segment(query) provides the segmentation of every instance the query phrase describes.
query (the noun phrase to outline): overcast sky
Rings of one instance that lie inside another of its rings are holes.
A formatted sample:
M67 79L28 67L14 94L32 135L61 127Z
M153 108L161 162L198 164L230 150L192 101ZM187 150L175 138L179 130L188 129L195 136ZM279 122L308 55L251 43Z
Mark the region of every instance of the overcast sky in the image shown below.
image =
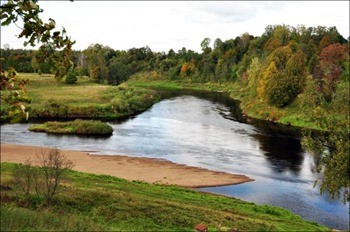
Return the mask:
M154 51L167 51L171 49L177 51L183 47L200 52L200 42L207 37L213 42L217 38L225 40L241 35L246 32L255 36L259 36L264 32L266 25L285 24L296 27L297 25L314 26L336 26L338 30L345 38L349 38L349 1L312 1L308 2L290 1L272 2L214 1L153 1L76 1L72 2L68 1L38 1L43 10L42 17L46 22L49 17L54 19L59 29L66 28L67 32L76 43L73 48L77 50L85 49L91 44L97 43L119 50L126 50L130 48L148 46ZM23 41L16 38L20 31L15 25L1 27L1 46L8 43L11 48L23 48Z

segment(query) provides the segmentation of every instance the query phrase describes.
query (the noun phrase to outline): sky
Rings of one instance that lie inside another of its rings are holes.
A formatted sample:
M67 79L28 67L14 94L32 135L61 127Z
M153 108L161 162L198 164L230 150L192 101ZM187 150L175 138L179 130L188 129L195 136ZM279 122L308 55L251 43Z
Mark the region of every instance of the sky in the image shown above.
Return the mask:
M217 37L223 41L239 36L247 32L252 35L259 36L265 31L265 27L269 25L284 24L296 27L303 24L307 27L322 26L335 26L343 37L349 38L349 1L268 1L264 2L260 1L76 1L72 2L66 1L39 1L39 5L43 9L42 18L46 21L50 18L54 19L59 30L64 26L68 35L77 42L72 49L79 50L86 49L89 45L98 43L119 50L149 46L152 51L166 52L171 49L178 51L184 47L199 52L201 51L200 43L206 38L211 38L211 46ZM23 40L16 37L20 32L21 23L17 25L1 26L1 48L6 43L12 48L23 48Z

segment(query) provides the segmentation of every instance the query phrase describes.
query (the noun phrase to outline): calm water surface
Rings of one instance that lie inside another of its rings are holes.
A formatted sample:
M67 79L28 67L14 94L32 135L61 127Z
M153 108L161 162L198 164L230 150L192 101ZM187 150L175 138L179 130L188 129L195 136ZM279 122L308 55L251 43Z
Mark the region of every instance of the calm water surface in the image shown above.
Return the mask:
M199 189L206 191L232 196L260 204L267 204L280 206L300 215L306 219L318 222L332 228L343 229L349 229L349 204L344 205L339 201L329 199L327 195L320 196L318 188L313 188L313 182L320 176L315 171L313 158L301 148L298 134L289 129L281 128L272 128L265 123L258 122L242 123L242 117L235 103L221 95L216 94L206 95L205 99L200 94L196 96L183 95L169 98L156 104L149 110L133 118L121 123L112 123L114 134L108 138L92 138L68 135L50 135L43 133L36 133L27 131L29 124L1 125L1 143L10 143L43 146L52 146L63 149L94 151L98 154L125 154L131 156L159 158L165 159L175 162L214 170L246 175L254 179L254 182L237 185Z

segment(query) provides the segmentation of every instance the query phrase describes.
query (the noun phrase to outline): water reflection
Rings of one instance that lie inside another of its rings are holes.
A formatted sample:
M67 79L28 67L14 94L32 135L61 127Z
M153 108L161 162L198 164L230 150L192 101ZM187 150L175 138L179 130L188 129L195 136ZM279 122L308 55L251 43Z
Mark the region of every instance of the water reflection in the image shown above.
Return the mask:
M260 149L263 151L267 161L269 161L271 167L275 172L280 173L287 171L291 171L295 175L299 175L300 170L301 170L304 157L303 152L301 145L300 140L292 137L280 135L272 133L271 135L261 134L258 133L253 135L254 138L258 140L261 146Z

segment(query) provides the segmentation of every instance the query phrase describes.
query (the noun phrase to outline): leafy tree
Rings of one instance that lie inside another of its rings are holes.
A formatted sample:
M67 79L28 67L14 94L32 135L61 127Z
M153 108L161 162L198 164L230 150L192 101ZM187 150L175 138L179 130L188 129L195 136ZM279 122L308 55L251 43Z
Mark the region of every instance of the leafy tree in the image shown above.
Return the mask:
M220 58L215 68L215 75L219 81L226 81L230 79L230 64L225 59L221 58Z
M271 26L266 28L265 30L268 30L268 32L265 32L268 38L269 38L266 44L265 45L265 50L270 53L279 47L287 45L290 39L291 33L290 29L288 26L284 25L274 25L276 26Z
M319 51L321 51L326 47L330 45L330 39L328 35L325 35L320 42L318 48Z
M263 73L263 77L260 83L260 87L258 91L262 97L266 99L268 103L277 107L283 107L291 103L299 93L301 93L305 81L306 73L306 66L305 68L306 59L305 54L300 50L299 50L293 54L292 50L290 46L294 46L292 42L290 45L278 48L268 57L269 65Z
M180 75L182 78L191 77L195 74L197 70L195 65L194 60L193 60L189 62L185 62L182 66L181 68Z
M207 53L211 51L210 44L211 40L209 38L205 38L201 43L200 45L202 49L203 53Z
M36 56L34 54L33 58L32 56L31 65L33 69L34 73L37 73L39 68L39 64L38 64Z
M307 44L305 45L307 46L302 47L303 52L306 54L308 62L315 54L316 56L317 48L317 47L313 39L312 39L310 40L309 40Z
M261 75L261 64L259 58L255 57L256 58L253 58L251 63L247 71L248 77L248 82L247 87L253 97L257 95L258 82Z
M321 194L328 192L332 198L342 198L343 202L350 201L350 181L349 183L350 175L350 146L349 133L350 133L348 120L330 119L326 119L324 110L319 108L315 112L315 117L321 128L326 131L321 134L317 134L311 131L304 131L304 137L302 143L314 156L315 158L317 170L319 172L323 171L323 176L320 186ZM316 179L315 185L318 181Z
M6 26L17 22L21 18L23 22L23 27L21 28L21 32L18 37L21 38L26 38L24 45L29 45L34 46L39 41L45 45L45 44L62 49L59 57L63 63L69 63L69 57L72 46L74 43L66 34L66 30L58 31L54 31L55 27L55 21L50 18L48 22L44 23L40 17L40 14L43 10L37 5L38 0L9 0L0 6L0 12L1 26ZM8 102L11 106L9 114L16 117L27 114L25 106L20 102L20 97L24 92L24 86L28 81L21 80L17 75L15 71L9 71L7 77L3 70L1 70L0 77L1 89L2 91L6 90L10 94L1 94L1 99L6 102ZM22 91L14 90L12 89L15 84L21 86Z
M91 79L98 83L103 83L108 77L108 60L105 59L109 56L105 54L108 53L111 49L107 47L103 47L103 46L99 44L94 44L96 45L91 45L85 50L84 51L87 61L87 68Z
M331 95L331 99L335 98L334 97L335 92L336 88L335 87L338 82L339 82L342 72L343 62L345 62L348 58L349 57L348 52L346 46L345 46L338 43L337 44L333 44L323 49L320 55L320 67L323 72L325 81L329 89L327 94Z
M175 53L173 49L170 49L168 52L168 57L170 58L174 58L176 54Z
M219 38L217 38L214 42L214 50L220 50L218 51L223 52L224 50L223 43L221 39Z
M308 63L308 66L307 67L310 74L312 74L314 69L317 66L315 65L320 65L320 63L319 58L317 54L314 54L310 59Z
M108 84L114 85L118 85L125 81L126 81L130 74L130 71L125 63L126 62L123 62L121 58L115 57L110 63L108 67L109 72L108 75Z

